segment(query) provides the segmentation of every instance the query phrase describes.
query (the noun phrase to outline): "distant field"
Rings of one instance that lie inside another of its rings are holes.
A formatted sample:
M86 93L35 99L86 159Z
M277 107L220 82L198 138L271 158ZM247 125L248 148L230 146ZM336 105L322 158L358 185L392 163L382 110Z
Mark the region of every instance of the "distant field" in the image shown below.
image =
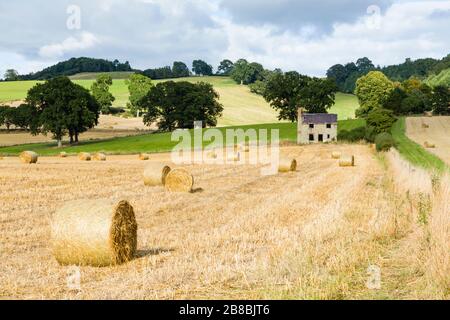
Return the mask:
M105 152L109 154L136 154L142 152L154 153L170 151L178 142L171 142L171 133L156 133L98 141L85 141L76 146L68 146L62 149L56 149L56 143L46 143L26 144L0 148L0 155L16 155L25 150L30 150L35 151L41 155L55 155L63 150L71 154L75 154L82 151L87 152ZM296 134L297 130L297 123L275 123L273 124L265 124L246 126L219 128L223 133L227 129L234 129L241 128L245 130L252 129L258 130L263 129L271 130L278 129L280 136L280 141L295 142L297 138ZM339 130L351 130L357 127L364 126L365 124L364 120L349 120L339 121Z
M186 81L195 82L202 81L211 83L220 95L220 101L224 106L223 116L219 121L218 126L242 125L246 125L262 123L273 123L278 121L277 114L261 96L251 93L247 86L237 85L234 81L227 77L192 77L175 79L174 81ZM21 81L17 82L0 82L0 102L8 102L25 98L29 89L35 85L38 81ZM350 118L354 118L354 111L359 107L358 102L355 96L347 94L338 93L336 97L336 103L329 112L337 113L340 120L344 120ZM128 101L129 93L124 79L115 79L111 88L111 92L115 97L114 106L125 107ZM94 80L96 74L88 73L73 76L74 81L86 88L90 88ZM113 77L126 77L124 73L114 73ZM168 80L156 80L155 83Z

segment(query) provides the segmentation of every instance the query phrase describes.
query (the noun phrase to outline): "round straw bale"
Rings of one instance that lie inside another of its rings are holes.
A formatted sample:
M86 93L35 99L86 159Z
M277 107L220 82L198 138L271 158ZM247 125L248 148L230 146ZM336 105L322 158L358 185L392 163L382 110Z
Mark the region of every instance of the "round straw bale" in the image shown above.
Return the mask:
M91 155L90 153L82 152L78 154L78 156L81 161L91 161Z
M168 175L171 170L170 166L165 163L157 162L148 165L144 171L144 185L148 186L152 186L165 185L167 175Z
M32 164L33 164L37 163L38 159L38 154L32 151L25 151L21 153L19 157L23 163Z
M0 158L0 160L3 160L4 159L1 155Z
M51 238L53 253L57 261L62 265L86 265L98 267L121 264L131 260L135 256L137 245L137 225L133 208L127 201L116 202L108 200L87 200L83 201L76 201L67 203L54 214L51 221Z
M332 159L340 159L341 157L341 153L336 151L334 152L332 152Z
M181 168L177 168L169 172L166 178L165 185L167 191L174 192L191 192L193 188L194 183L194 179L192 175L185 169Z
M424 146L427 148L434 148L436 147L435 144L427 141L425 141Z
M66 158L68 156L66 152L60 152L59 155L59 157L64 158Z
M296 159L282 158L281 158L279 162L278 172L285 172L296 171L297 167L297 163Z
M140 153L139 156L139 160L143 160L144 161L149 160L149 158L150 158L148 154L142 153Z
M98 161L106 161L106 155L103 153L96 153L93 158L93 160Z
M341 167L353 167L355 164L355 159L353 155L349 156L343 156L340 158L339 165Z

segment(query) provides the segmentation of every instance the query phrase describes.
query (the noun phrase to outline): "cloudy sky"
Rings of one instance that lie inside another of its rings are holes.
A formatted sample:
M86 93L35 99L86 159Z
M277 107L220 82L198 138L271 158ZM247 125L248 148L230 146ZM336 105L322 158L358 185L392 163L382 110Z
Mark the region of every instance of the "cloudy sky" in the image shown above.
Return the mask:
M267 68L281 68L285 70L294 70L311 75L322 76L331 65L355 60L366 55L376 64L383 65L401 63L408 57L412 58L431 57L440 58L450 53L450 0L228 0L17 0L11 1L1 0L0 8L0 76L8 68L13 68L22 73L36 71L67 58L83 56L111 59L128 60L134 68L141 69L169 65L175 60L183 61L190 66L193 59L203 59L216 67L223 58L234 60L241 58L262 63Z

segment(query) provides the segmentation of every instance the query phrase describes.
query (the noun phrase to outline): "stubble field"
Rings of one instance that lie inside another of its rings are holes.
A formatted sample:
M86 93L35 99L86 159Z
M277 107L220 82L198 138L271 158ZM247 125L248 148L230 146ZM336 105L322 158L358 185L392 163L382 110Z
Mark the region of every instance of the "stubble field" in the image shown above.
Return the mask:
M387 257L403 234L393 222L398 210L402 210L389 194L386 170L366 145L323 146L283 147L281 152L296 157L299 164L297 172L267 176L261 176L261 166L243 165L191 165L186 167L194 174L197 192L190 194L166 193L162 187L143 187L142 174L147 162L137 160L135 156L109 156L107 162L81 162L75 158L40 158L38 165L23 165L15 158L0 160L0 242L0 298L73 299L108 299L255 298L317 298L326 299L395 297L395 286L411 280L396 277L384 279L382 290L369 290L366 286L368 265L379 264L385 273L395 266ZM81 267L81 291L72 291L67 285L68 267L59 266L52 255L50 244L50 217L65 201L100 198L128 199L135 208L138 224L138 257L130 263L117 267L97 268ZM341 168L329 156L333 149L356 155L357 166L350 168ZM151 156L151 161L169 161L168 153ZM399 298L417 295L412 289Z

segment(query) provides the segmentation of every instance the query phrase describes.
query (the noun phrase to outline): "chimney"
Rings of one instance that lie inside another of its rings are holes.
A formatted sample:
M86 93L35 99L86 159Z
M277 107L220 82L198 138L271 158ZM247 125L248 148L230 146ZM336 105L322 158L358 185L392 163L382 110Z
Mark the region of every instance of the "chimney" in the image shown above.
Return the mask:
M304 110L302 107L299 107L298 110L298 119L299 125L302 121L302 117Z

